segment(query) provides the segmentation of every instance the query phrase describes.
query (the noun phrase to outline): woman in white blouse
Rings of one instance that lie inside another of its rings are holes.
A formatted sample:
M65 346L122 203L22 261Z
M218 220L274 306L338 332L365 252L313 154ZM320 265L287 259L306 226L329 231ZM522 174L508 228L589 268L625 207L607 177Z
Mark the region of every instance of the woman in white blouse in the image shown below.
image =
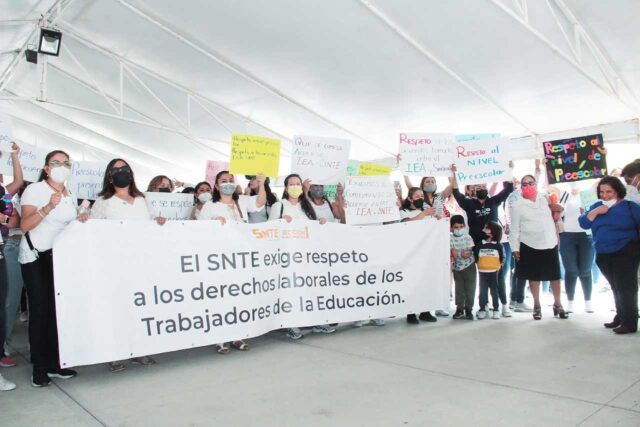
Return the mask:
M197 184L195 188L195 205L192 212L191 219L194 220L198 220L202 211L202 209L206 203L212 200L212 189L209 183L204 181Z
M337 185L336 196L336 201L332 203L328 199L324 194L324 185L311 184L307 192L306 192L313 205L314 210L319 218L326 218L328 222L345 223L345 218L343 192L343 187L340 183Z
M52 248L54 239L66 226L77 217L77 201L74 195L70 193L65 184L71 173L71 163L69 157L65 152L57 150L47 154L44 167L37 182L28 186L21 197L22 213L21 230L25 233L20 243L19 260L29 300L29 337L31 360L33 365L32 386L37 387L49 386L50 378L68 379L75 376L76 372L70 369L61 369L59 360L58 339L53 270L53 259Z

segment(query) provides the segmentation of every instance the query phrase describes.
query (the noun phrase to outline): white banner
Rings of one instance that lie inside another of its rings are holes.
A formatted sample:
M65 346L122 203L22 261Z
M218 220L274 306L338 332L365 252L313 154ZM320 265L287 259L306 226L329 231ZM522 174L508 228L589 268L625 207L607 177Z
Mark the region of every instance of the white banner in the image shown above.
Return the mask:
M349 163L350 141L344 139L308 136L294 136L293 141L293 150L291 156L291 172L299 174L304 179L310 179L313 184L335 184L343 182L347 172L347 167Z
M346 176L344 197L347 202L346 215L346 224L380 224L386 222L396 221L400 219L399 210L397 203L397 196L393 184L388 176Z
M170 220L189 220L194 207L194 198L192 194L174 193L150 192L144 192L146 201L152 212L154 217L162 216Z
M21 150L19 157L20 162L23 172L24 181L37 182L47 155L49 151L26 143L20 143L19 145ZM13 162L11 158L10 144L8 142L2 145L2 151L0 154L0 173L4 175L9 175L13 176Z
M484 183L502 181L510 181L512 178L512 170L508 164L512 159L509 140L506 138L494 138L480 139L456 142L455 155L454 163L456 164L457 170L456 174L459 185L479 184Z
M68 182L68 187L74 196L79 199L96 200L98 194L102 189L103 182L106 164L102 162L80 161L74 161L72 167L72 172Z
M454 161L455 136L453 134L437 133L401 133L399 137L400 169L403 175L432 176L452 176L451 170L451 166Z
M398 316L447 307L449 303L449 227L446 221L411 222L384 226L359 227L311 222L274 222L258 224L222 225L217 221L170 222L161 227L153 222L91 220L86 223L72 222L55 241L53 251L61 364L66 367L113 361L258 336L275 329Z

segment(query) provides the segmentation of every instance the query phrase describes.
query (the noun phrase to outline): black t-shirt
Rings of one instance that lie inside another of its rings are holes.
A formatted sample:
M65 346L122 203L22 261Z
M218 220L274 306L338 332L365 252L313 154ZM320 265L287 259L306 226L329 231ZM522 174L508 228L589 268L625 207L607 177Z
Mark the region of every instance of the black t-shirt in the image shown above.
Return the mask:
M470 234L477 246L482 241L483 237L482 230L487 222L492 221L498 222L498 208L514 190L513 183L509 182L504 182L502 191L494 196L488 198L482 203L476 198L470 198L465 196L457 189L453 189L453 194L460 207L466 212L469 224Z

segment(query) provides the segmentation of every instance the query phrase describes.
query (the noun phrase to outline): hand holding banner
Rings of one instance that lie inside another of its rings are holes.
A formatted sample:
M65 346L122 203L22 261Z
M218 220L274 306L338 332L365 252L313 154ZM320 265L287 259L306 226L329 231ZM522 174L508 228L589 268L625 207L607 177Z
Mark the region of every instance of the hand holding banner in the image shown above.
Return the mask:
M48 151L30 144L22 143L20 147L19 159L21 167L23 171L23 177L25 181L36 182L38 179L44 165L45 159ZM6 175L13 175L13 162L9 151L3 151L6 150L11 150L9 141L2 144L2 151L0 154L0 173Z
M277 177L279 172L280 148L280 140L259 136L235 134L232 136L230 166L230 173L234 174L255 175L262 173L266 176L271 177Z

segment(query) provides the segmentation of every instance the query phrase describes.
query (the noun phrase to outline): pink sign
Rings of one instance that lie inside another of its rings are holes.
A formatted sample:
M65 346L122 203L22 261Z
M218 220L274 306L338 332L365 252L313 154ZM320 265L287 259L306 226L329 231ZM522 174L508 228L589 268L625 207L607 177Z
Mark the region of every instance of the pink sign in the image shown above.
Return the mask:
M212 187L215 185L215 178L217 174L221 171L229 171L229 162L220 161L208 160L206 164L205 179Z

